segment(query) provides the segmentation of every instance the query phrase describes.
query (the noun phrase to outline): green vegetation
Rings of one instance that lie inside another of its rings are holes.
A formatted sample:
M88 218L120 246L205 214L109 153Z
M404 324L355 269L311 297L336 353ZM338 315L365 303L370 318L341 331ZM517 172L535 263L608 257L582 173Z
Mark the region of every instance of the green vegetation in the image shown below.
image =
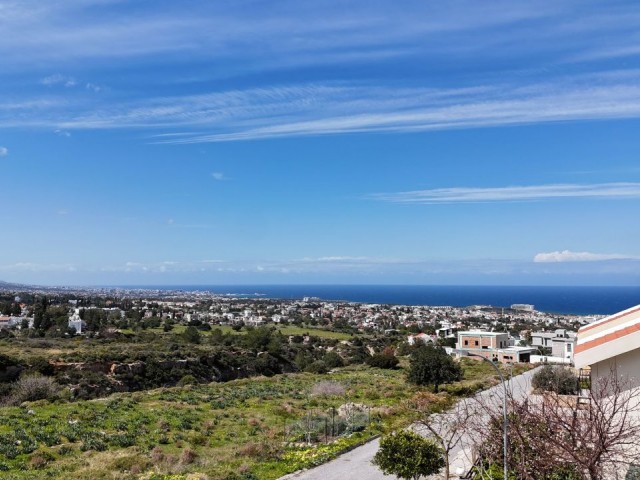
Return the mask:
M184 388L165 388L144 392L114 394L107 398L85 401L49 403L43 400L24 403L19 407L4 407L0 416L0 469L6 479L21 480L41 478L114 479L156 478L164 480L164 475L204 474L210 479L245 478L275 479L286 473L322 463L349 447L381 433L389 432L408 425L414 418L411 402L422 395L422 389L407 383L405 373L402 369L384 370L360 365L342 368L329 375L303 373L285 374L270 378L259 377L205 385L189 385L194 379L184 378ZM463 394L473 390L470 386L487 386L496 380L490 366L465 360L465 380L450 385L451 393L430 394L429 405L435 411L449 406L459 392ZM311 415L330 415L336 413L336 424L347 425L343 436L335 439L304 428ZM366 405L366 421L357 423L349 405Z
M429 345L416 348L411 355L411 361L408 376L409 381L417 385L433 385L435 392L437 393L441 384L450 383L461 379L463 375L461 367L441 348Z
M445 367L460 374L429 385L442 386L440 394L428 393L419 381L407 382L407 370L414 369L420 351L403 342L405 335L396 331L358 333L343 319L312 318L306 313L293 317L291 324L250 327L239 321L232 326L211 324L185 312L166 311L161 303L146 302L126 299L84 298L78 301L78 314L88 326L82 337L67 329L68 307L66 297L37 297L26 297L37 328L0 331L0 477L12 480L42 479L183 480L188 478L223 479L274 479L292 471L317 465L372 437L401 429L416 419L415 403L421 404L421 412L442 411L460 396L469 395L496 382L492 366L466 360ZM17 310L13 299L1 299L0 310ZM259 306L267 316L274 308L267 300ZM227 308L237 316L243 311L231 303ZM203 302L202 310L219 308Z
M560 365L545 365L532 376L532 386L536 389L552 392L563 395L573 395L577 393L578 383L578 378L571 369Z
M431 440L409 431L402 431L383 437L380 443L380 448L374 457L373 462L386 474L395 475L399 478L408 480L412 479L417 480L422 476L434 474L445 466L442 449Z
M276 378L244 379L225 383L156 390L144 393L116 394L106 399L68 403L32 402L21 407L3 408L0 423L0 469L10 473L13 479L42 478L136 478L139 473L152 472L165 474L199 472L213 478L232 478L232 472L250 472L258 478L275 478L289 471L312 465L327 456L382 431L386 420L397 412L402 418L401 403L416 392L407 386L400 372L384 371L373 373L366 367L351 367L332 375L331 380L345 389L341 395L311 395L319 377L309 374L282 375ZM289 447L283 441L285 427L304 417L310 409L321 410L339 407L346 402L363 403L371 408L372 423L362 431L327 446L301 448L298 439Z

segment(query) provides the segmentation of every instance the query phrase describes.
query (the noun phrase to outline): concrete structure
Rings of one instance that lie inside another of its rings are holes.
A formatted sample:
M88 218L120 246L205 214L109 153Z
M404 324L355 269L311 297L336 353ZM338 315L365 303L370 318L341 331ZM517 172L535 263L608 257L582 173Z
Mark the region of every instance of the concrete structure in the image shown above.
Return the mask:
M533 312L535 310L534 305L528 304L513 304L509 307L513 310Z
M575 365L578 369L590 366L592 382L608 376L613 372L619 377L623 377L629 381L629 386L640 386L640 305L636 306L602 319L580 328L577 335L577 343L574 356Z
M414 345L418 343L419 342L421 342L425 344L433 343L434 341L432 337L431 336L424 333L419 333L415 335L409 335L407 338L407 343L410 345Z
M68 328L75 330L77 334L81 334L85 326L85 322L80 318L80 308L74 308L74 312L68 321Z
M531 332L532 346L549 349L551 354L550 357L554 357L558 359L562 359L562 361L556 361L553 363L572 363L573 359L576 342L576 336L575 332L568 331L564 329L557 329L552 332ZM565 361L569 358L569 362Z
M507 332L491 332L475 330L458 332L457 355L464 356L470 353L482 356L490 360L497 361L504 363L512 363L529 362L531 353L535 352L535 348L511 346L512 343Z
M448 321L444 320L441 324L441 328L440 328L436 330L436 335L439 337L453 337L453 329L452 324Z

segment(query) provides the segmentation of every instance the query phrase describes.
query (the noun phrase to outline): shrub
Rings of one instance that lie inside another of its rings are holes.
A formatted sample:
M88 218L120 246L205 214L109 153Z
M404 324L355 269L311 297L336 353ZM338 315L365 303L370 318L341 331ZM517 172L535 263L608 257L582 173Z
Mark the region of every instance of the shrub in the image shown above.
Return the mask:
M532 376L532 385L535 389L539 389L544 391L548 391L563 395L569 395L577 393L578 378L571 369L561 366L546 365Z
M180 464L185 465L193 463L197 457L197 455L194 451L189 448L186 448L181 452L180 457Z
M177 386L179 387L183 387L189 385L193 385L198 383L197 379L192 375L189 374L184 376L177 382Z
M367 358L365 362L372 367L380 368L385 369L392 369L397 367L399 361L393 354L381 353L380 354L376 354Z
M402 431L382 438L379 449L372 462L386 474L393 474L402 479L416 479L423 475L430 475L436 473L445 466L444 453L432 440L426 439L415 433L408 431Z
M51 377L46 377L36 373L23 376L18 381L14 387L8 403L16 405L25 401L50 400L54 398L57 394L59 387L55 381Z
M326 366L330 369L336 368L344 366L344 362L341 356L335 352L331 351L326 354L322 359Z
M308 365L304 370L306 372L319 374L323 374L328 372L328 370L327 366L322 360L318 360Z
M346 392L345 387L341 384L337 382L333 381L322 381L317 383L313 386L311 391L312 395L321 396L344 396Z

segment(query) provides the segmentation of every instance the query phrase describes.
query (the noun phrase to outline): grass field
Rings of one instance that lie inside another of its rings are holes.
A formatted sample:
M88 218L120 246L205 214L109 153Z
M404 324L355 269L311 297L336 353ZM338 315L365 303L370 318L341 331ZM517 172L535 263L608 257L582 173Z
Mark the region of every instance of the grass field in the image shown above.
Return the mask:
M207 479L275 479L287 473L321 463L346 448L379 433L407 425L414 418L408 401L422 389L406 383L404 369L384 370L354 365L326 375L303 373L254 378L214 384L160 389L126 394L115 394L105 399L67 403L31 402L20 407L0 408L0 477L7 480L50 479L124 480L145 478L150 480L181 479L196 473ZM337 408L349 402L366 405L369 419L360 430L333 443L306 446L305 437L285 436L285 429L303 421L312 412L326 412L332 407ZM434 407L448 405L457 396L470 394L495 382L494 372L489 364L466 359L462 361L466 373L464 380L446 386L440 394L433 396ZM344 390L337 396L316 396L311 392L320 380L338 383Z
M294 325L288 325L284 326L274 326L275 329L284 335L306 335L315 336L321 338L327 338L341 340L348 340L353 338L353 334L341 332L336 332L324 329L311 327L301 327ZM223 334L243 335L247 332L246 327L239 331L234 330L230 325L213 325L212 330L220 329ZM183 333L186 328L184 325L177 325L169 332L164 332L162 328L151 328L146 331L167 335ZM201 331L201 335L208 335L211 331ZM130 330L123 330L122 333L134 333Z

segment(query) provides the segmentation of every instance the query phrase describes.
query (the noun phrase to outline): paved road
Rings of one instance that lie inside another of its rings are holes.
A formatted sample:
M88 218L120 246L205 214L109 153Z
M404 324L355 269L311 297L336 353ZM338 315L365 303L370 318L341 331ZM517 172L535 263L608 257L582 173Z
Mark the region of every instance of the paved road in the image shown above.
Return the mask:
M380 470L370 463L379 447L379 440L377 439L342 455L334 460L312 469L286 477L297 480L371 480L393 479L397 477L382 474ZM523 398L529 393L533 370L513 378L509 381L514 398ZM469 442L463 441L451 454L452 464L451 473L454 474L458 466L467 466L471 462L466 448ZM476 396L485 401L495 402L501 405L503 392L502 383L485 391L481 392Z

